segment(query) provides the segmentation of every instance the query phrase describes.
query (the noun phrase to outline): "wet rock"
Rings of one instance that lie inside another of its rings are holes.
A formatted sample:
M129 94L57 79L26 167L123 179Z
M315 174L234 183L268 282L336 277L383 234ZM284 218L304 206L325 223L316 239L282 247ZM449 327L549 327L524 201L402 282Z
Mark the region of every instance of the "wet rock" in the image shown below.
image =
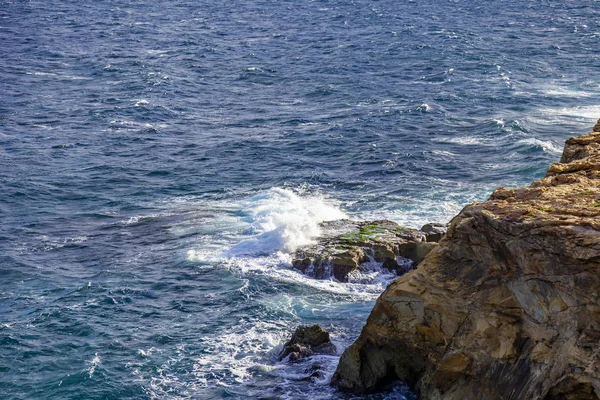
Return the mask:
M314 381L320 379L321 379L325 376L321 370L321 365L317 363L313 363L310 367L305 369L304 372L307 376L301 380L310 381Z
M292 265L306 274L319 279L326 279L332 276L339 281L346 281L350 273L360 268L362 264L372 260L381 263L386 268L400 273L404 273L423 259L424 257L436 244L427 242L427 233L418 230L406 228L388 220L368 221L337 220L324 222L320 225L323 234L316 240L316 244L300 248L296 253ZM433 224L431 234L436 235L440 230L434 231ZM412 263L406 261L411 259Z
M420 230L425 233L427 242L439 242L445 234L447 230L447 225L443 224L435 223L429 223L424 225Z
M318 325L314 325L307 327L301 327L297 328L292 337L284 346L280 356L281 360L288 357L289 361L295 361L299 359L313 355L314 353L329 354L335 354L335 345L331 342L329 333Z
M358 339L343 354L331 383L343 390L358 393L372 392L393 380L405 381L424 399L448 400L471 399L598 399L600 392L600 131L567 140L561 162L551 165L545 177L524 188L514 189L498 188L487 201L466 206L452 221L441 243L432 249L417 268L390 284L377 301Z

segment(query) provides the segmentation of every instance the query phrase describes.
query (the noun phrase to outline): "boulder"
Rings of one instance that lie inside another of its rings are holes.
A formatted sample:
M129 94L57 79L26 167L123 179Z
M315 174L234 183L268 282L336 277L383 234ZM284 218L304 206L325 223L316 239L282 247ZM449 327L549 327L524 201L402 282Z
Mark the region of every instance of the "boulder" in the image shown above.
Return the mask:
M435 223L429 223L424 225L420 230L425 233L427 242L439 242L445 234L447 230L447 225L443 224Z
M287 358L291 361L297 361L298 359L310 356L316 353L331 354L335 354L336 349L332 342L331 342L329 333L318 325L314 325L307 327L301 327L297 328L292 337L284 346L280 355L280 360Z
M294 267L306 274L319 279L325 279L333 277L339 281L346 281L350 273L360 268L362 264L371 260L382 263L385 268L395 271L400 274L406 272L421 261L430 250L435 247L435 243L427 242L427 233L417 230L403 227L391 221L384 220L372 221L337 220L320 223L322 234L316 240L315 244L303 247L297 250L292 263ZM432 227L432 234L440 233L441 229L434 232Z
M359 337L343 354L331 383L344 391L359 393L374 392L394 379L406 382L424 399L449 400L476 399L507 399L518 400L541 399L598 399L600 391L600 131L567 140L561 162L551 165L545 177L524 188L515 189L497 188L487 201L466 206L452 221L441 243L431 250L418 267L391 283L377 301Z

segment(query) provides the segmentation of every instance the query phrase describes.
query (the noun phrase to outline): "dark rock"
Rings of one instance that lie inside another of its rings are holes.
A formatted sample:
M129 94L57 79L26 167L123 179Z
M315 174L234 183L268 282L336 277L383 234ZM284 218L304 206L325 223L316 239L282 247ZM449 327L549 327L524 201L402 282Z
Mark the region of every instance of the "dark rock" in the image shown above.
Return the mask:
M304 372L307 376L301 380L308 381L313 381L317 379L321 379L325 376L321 370L321 365L317 363L313 363L310 367L305 369Z
M336 350L334 345L331 342L329 333L318 325L315 325L307 327L301 327L297 328L292 337L284 346L279 359L283 359L289 356L289 361L295 361L299 359L313 355L314 353L329 354L334 354Z
M439 242L445 234L447 230L447 225L436 223L428 223L421 228L421 231L425 233L427 242Z
M426 242L427 234L418 230L403 227L391 221L384 220L365 222L367 221L337 220L321 223L322 235L316 239L316 244L303 247L297 250L292 265L307 275L320 279L326 279L332 276L339 281L346 281L350 273L360 268L362 264L370 260L382 263L385 268L401 273L406 273L409 265L413 266L419 263L436 244ZM412 260L412 264L407 263L406 259ZM434 232L440 233L439 229Z
M289 361L296 361L301 358L312 356L313 352L310 346L295 343L295 344L285 346L283 351L280 356L280 359L284 359L284 358L289 356Z

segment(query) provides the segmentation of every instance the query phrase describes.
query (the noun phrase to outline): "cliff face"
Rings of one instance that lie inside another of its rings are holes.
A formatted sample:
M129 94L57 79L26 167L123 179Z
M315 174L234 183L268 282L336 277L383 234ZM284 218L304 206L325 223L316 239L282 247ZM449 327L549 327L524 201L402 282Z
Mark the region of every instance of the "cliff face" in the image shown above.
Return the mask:
M498 188L486 202L467 206L452 222L446 235L417 268L392 283L379 298L359 338L344 352L331 383L341 389L357 393L373 391L392 380L401 380L410 384L425 399L598 399L600 387L600 133L594 132L567 140L561 162L551 165L546 176L526 188L514 189Z

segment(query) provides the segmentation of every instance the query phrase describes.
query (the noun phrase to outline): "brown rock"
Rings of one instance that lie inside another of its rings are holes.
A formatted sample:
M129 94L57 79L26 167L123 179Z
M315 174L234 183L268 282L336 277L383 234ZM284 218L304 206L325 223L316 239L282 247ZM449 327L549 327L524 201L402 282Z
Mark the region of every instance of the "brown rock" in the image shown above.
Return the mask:
M546 176L526 188L516 189L498 188L486 202L468 205L452 222L440 244L429 252L417 268L392 283L379 298L359 338L342 355L331 383L343 390L358 393L372 392L391 380L401 380L412 386L423 399L449 400L470 399L598 399L600 391L600 132L567 140L561 162L551 166ZM405 248L415 252L416 244Z
M447 230L447 225L435 223L429 223L424 225L420 230L426 234L426 242L439 242L445 234Z
M593 128L593 132L600 132L600 119L599 119Z

